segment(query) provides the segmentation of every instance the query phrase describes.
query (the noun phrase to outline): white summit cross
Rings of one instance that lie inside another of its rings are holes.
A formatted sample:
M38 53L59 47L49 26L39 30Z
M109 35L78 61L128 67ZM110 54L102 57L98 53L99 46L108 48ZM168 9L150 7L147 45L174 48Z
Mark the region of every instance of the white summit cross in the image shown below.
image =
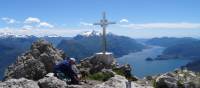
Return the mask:
M103 45L103 48L102 46L103 50L103 52L102 50L103 54L106 54L107 43L106 42L106 27L110 24L117 24L114 22L108 22L108 20L106 18L106 14L104 11L102 15L103 15L103 17L100 21L99 23L94 23L94 25L100 25L103 29L103 34L102 39L103 43L102 41Z

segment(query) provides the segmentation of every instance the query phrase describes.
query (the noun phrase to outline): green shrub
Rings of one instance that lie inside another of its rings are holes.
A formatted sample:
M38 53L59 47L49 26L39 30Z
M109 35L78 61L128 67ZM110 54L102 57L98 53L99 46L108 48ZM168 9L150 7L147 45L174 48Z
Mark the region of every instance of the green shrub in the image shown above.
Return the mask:
M182 85L181 81L178 80L177 83L178 88L185 88L183 84Z
M128 80L133 81L137 81L137 77L136 79L133 75L132 77L132 73L130 76L126 76L125 72L121 69L114 68L112 69L116 74L126 77Z
M113 69L114 72L119 75L124 76L125 76L124 71L120 69Z
M90 74L88 77L89 79L94 80L102 81L106 81L112 77L114 76L114 74L107 72L108 73L102 72L97 72L99 73Z
M156 88L157 88L157 84L155 79L153 79L152 82L153 87Z

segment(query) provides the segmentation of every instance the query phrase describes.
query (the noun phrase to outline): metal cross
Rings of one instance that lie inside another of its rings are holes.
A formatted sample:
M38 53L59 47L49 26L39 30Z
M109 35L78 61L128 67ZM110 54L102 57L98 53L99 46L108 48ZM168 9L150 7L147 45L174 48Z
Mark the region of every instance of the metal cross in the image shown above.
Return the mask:
M114 22L108 22L108 20L106 18L106 14L104 11L102 15L103 15L103 17L100 21L99 23L94 23L94 25L100 25L103 29L103 34L102 38L103 37L102 39L103 43L102 41L103 44L103 48L102 46L103 50L103 54L107 53L106 52L107 45L106 40L106 27L110 24L117 24Z

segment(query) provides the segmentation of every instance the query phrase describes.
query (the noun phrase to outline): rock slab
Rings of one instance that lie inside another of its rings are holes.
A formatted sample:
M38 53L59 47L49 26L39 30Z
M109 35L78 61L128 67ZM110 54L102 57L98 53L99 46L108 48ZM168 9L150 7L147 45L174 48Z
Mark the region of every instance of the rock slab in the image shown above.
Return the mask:
M19 78L21 79L10 79L4 82L1 82L0 84L0 88L40 88L37 83L37 82L23 78Z

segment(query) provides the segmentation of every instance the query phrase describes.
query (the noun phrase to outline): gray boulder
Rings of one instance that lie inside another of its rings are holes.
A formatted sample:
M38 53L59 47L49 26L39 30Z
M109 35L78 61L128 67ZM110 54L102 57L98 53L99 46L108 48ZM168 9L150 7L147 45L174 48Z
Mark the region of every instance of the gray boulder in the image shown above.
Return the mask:
M114 77L113 77L107 81L101 84L96 85L94 88L126 88L126 82L128 82L128 80L124 77L117 75Z
M92 88L90 86L84 87L81 85L68 85L67 88Z
M182 70L180 69L173 72L170 72L160 75L155 78L156 80L156 87L161 88L199 88L200 83L199 79L200 81L200 79L196 73L191 71L189 71L186 69Z
M178 86L177 85L178 79L175 78L175 77L165 74L164 74L160 76L156 79L156 85L158 88L162 87L160 88L177 88Z
M40 88L67 88L67 86L66 82L63 81L55 77L46 77L42 79L41 78L38 82L38 86L39 84Z
M4 82L1 82L0 84L0 88L40 88L37 83L38 82L34 82L34 81L23 78L19 78L21 79L11 79Z
M98 84L93 87L94 88L129 88L127 87L128 85L128 80L124 77L119 75L115 75L115 76L111 78L107 81L101 84ZM151 86L143 86L134 82L129 83L132 84L128 86L131 88L154 88Z

